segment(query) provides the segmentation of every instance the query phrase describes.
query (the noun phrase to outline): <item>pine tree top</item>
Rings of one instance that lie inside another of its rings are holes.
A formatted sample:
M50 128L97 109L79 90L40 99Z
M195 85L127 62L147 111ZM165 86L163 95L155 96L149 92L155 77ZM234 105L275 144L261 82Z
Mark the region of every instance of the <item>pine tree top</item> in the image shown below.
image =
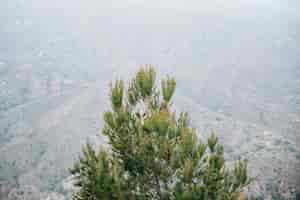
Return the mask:
M247 162L239 160L231 170L226 168L223 147L218 143L218 139L213 133L206 142L199 139L196 130L190 126L188 114L183 112L177 116L172 108L172 98L176 88L175 78L167 77L161 81L160 87L157 86L156 73L152 66L141 67L127 87L122 79L111 83L110 94L111 110L104 112L104 127L102 132L109 138L110 150L95 152L88 143L83 150L83 155L71 170L77 181L76 185L80 188L74 195L74 199L79 200L121 199L186 200L233 200L238 198L244 187L248 185L251 180L247 174Z

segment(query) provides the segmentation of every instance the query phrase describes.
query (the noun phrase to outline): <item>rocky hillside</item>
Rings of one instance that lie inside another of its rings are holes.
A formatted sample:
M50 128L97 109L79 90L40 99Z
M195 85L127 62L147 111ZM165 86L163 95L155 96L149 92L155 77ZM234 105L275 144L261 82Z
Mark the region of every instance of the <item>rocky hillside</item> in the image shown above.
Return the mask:
M11 189L8 196L12 196L21 191L25 190L29 193L37 193L26 190L39 191L40 196L45 191L55 191L61 194L67 194L70 189L68 185L68 169L77 157L83 143L87 141L96 144L105 144L105 139L101 135L102 113L108 106L106 101L108 80L94 83L85 83L84 86L55 95L44 97L42 101L38 99L18 106L1 113L1 149L0 161L2 160L0 167L0 178L3 182L3 190L7 192L7 187L20 189ZM289 126L291 122L297 124L297 114L289 113L280 117L288 122L282 121L279 125L275 114L276 110L269 112L262 109L253 110L250 112L242 111L246 114L235 113L235 109L229 110L228 106L219 105L220 110L216 110L205 104L205 95L202 103L195 98L188 96L186 90L180 89L176 93L174 105L180 110L186 110L190 112L193 124L199 131L202 137L206 137L212 130L216 132L225 146L225 150L229 161L244 158L249 159L251 175L257 179L251 191L260 195L271 195L275 196L284 195L282 198L294 197L299 185L300 148L296 145L299 141L296 126ZM266 120L260 122L261 112L265 112ZM253 119L246 119L248 113L253 115ZM236 97L234 101L242 101ZM238 114L246 118L237 117ZM245 90L245 94L249 91Z
M251 175L257 179L249 189L251 194L266 199L295 199L300 190L300 147L300 100L299 35L300 16L297 11L300 5L296 1L290 0L284 2L263 0L250 2L239 0L226 4L219 1L212 1L201 6L197 2L192 0L186 5L177 0L160 4L156 1L146 2L130 0L126 3L94 1L90 4L65 0L54 3L50 3L33 0L5 0L0 9L0 199L9 200L57 200L68 199L72 188L68 170L78 155L83 144L88 141L96 145L106 145L105 138L101 135L102 113L107 107L108 81L120 77L128 79L140 63L153 63L162 75L171 73L178 81L178 89L174 98L176 109L190 112L193 124L198 130L201 137L206 137L213 129L225 146L226 156L229 162L241 158L248 158Z

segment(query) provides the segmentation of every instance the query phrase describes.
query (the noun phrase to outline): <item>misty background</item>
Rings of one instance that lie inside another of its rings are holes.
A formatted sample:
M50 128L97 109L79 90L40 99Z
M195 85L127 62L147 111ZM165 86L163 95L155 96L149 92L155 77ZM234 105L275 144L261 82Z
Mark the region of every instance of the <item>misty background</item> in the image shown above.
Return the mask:
M226 155L229 161L241 158L248 158L251 175L257 178L251 190L266 198L294 199L300 191L300 53L300 3L295 0L233 0L229 1L213 0L208 1L200 0L166 0L162 1L128 0L119 1L115 0L55 0L51 1L31 0L0 0L0 198L11 200L20 191L39 193L38 199L47 198L52 191L51 199L68 198L71 185L68 169L77 157L82 145L87 141L97 144L104 144L106 139L101 136L102 112L109 107L107 99L109 81L118 78L130 79L141 64L153 64L159 72L159 76L170 74L176 78L178 85L173 104L180 110L190 112L193 124L204 138L213 129L225 146Z

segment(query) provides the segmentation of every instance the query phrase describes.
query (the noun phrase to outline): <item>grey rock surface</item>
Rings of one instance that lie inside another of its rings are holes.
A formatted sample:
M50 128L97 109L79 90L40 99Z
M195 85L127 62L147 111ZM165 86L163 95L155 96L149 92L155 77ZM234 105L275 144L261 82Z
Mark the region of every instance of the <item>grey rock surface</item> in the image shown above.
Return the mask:
M150 63L157 67L160 75L171 74L178 80L178 87L174 99L174 108L190 113L193 126L197 128L201 138L205 138L213 130L219 137L225 148L226 157L229 163L240 158L248 159L251 174L256 180L249 189L249 193L267 198L296 199L296 194L300 192L300 65L300 31L300 5L296 0L277 1L259 0L249 1L237 0L229 2L215 0L204 2L189 0L185 2L177 0L155 1L92 1L88 3L81 1L57 0L53 2L30 0L4 0L0 8L0 199L16 198L39 198L53 200L68 199L73 188L68 169L77 158L84 143L88 141L96 147L100 145L107 145L107 139L101 135L102 113L110 107L107 98L109 81L118 77L128 80L141 63Z

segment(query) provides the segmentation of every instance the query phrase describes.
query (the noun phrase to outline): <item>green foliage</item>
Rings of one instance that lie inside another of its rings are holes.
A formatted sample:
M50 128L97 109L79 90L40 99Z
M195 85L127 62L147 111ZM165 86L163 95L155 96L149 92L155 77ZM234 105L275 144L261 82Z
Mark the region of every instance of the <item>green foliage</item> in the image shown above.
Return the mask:
M117 165L114 165L106 151L100 150L97 154L93 149L88 143L83 149L83 155L75 165L70 170L71 174L73 174L75 178L75 182L74 186L80 189L75 193L73 197L77 200L98 199L108 200L113 199L124 199L126 195L126 191L124 189L126 186L120 178L121 172Z
M117 80L114 86L112 86L111 91L111 100L112 106L115 111L121 108L123 100L124 85L122 80Z
M168 77L166 80L162 80L161 85L162 90L163 98L165 102L169 102L171 99L174 93L176 87L176 83L175 79L171 78Z
M141 68L141 70L139 70L136 76L136 78L134 82L137 84L138 91L142 98L146 98L147 96L151 96L151 95L153 91L155 82L156 74L155 70L151 67L146 67L148 68Z
M75 177L78 190L74 195L74 200L91 200L114 199L151 200L233 200L238 198L244 187L251 181L247 174L247 163L243 161L237 161L232 170L226 168L225 164L223 147L218 143L218 139L213 133L206 142L199 139L195 129L190 127L188 113L181 113L178 117L172 109L171 101L176 85L175 79L169 77L161 82L161 90L155 87L156 70L149 66L139 70L136 76L130 83L128 89L124 87L123 81L119 80L111 87L111 96L112 110L104 113L104 123L103 134L108 137L111 149L106 151L101 150L97 154L89 144L83 150L83 155L70 171Z

